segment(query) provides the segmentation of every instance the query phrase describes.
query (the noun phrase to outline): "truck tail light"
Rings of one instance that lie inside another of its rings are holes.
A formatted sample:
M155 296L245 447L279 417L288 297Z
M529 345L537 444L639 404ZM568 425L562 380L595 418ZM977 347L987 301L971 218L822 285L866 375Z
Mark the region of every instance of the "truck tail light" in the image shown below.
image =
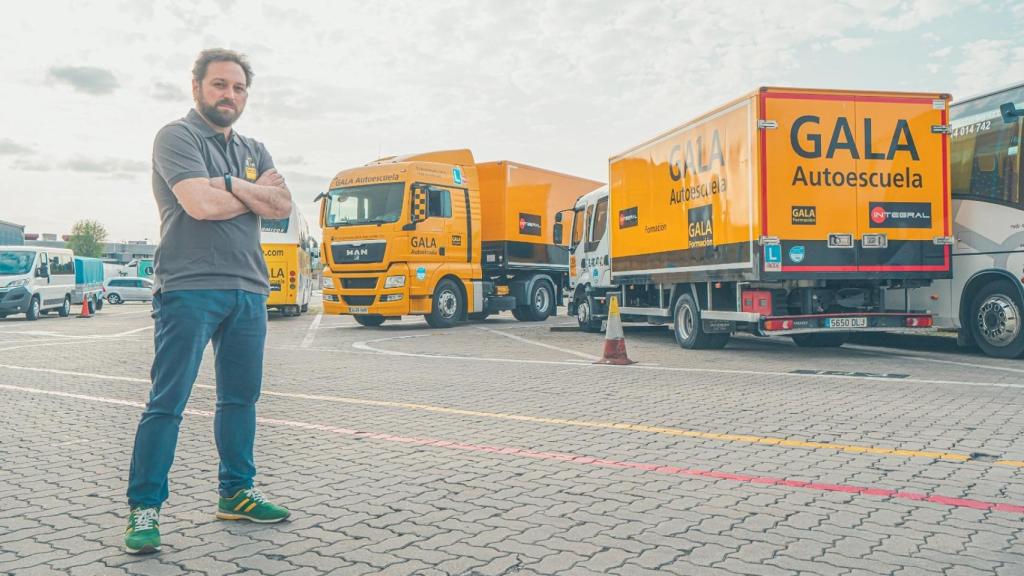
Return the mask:
M925 328L932 327L933 323L933 320L931 316L913 316L905 318L905 326L911 328Z
M764 325L765 330L769 331L788 330L793 328L794 324L794 320L780 320L777 319L773 320L765 320Z

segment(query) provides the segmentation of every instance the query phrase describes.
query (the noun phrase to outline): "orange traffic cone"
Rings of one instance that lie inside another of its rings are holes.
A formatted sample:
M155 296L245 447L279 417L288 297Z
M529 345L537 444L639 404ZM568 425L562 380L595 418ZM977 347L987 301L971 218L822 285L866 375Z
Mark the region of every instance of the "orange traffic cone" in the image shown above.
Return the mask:
M623 330L622 328L617 296L609 295L609 310L605 334L605 340L603 358L594 363L612 365L627 365L636 363L627 357Z
M91 316L87 299L83 294L82 307L81 312L78 318L91 318Z

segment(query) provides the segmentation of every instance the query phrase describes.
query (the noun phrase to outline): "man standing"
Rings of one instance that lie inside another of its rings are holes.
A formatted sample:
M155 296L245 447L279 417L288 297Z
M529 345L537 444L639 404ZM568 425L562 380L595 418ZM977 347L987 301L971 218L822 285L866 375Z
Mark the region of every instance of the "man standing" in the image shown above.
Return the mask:
M161 218L161 239L155 255L155 292L153 300L155 355L151 371L152 389L136 434L127 494L131 509L124 543L128 553L148 553L160 550L159 509L168 496L168 475L174 456L182 414L196 378L205 347L212 340L215 354L216 390L215 438L220 460L218 518L271 523L287 519L289 511L267 501L253 485L255 473L253 450L256 422L255 404L260 394L269 284L260 244L260 218L284 218L291 214L291 195L263 144L235 133L231 127L244 110L253 74L246 57L230 50L212 49L201 52L193 68L192 88L195 107L186 116L165 126L156 136L153 155L153 188Z

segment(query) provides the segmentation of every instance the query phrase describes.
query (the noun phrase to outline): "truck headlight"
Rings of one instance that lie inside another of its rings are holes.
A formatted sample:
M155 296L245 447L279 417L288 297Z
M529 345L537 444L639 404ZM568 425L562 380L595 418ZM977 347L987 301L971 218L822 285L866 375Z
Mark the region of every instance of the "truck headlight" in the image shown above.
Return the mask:
M399 275L397 276L388 276L385 281L384 289L396 288L405 287L405 275Z
M404 295L400 293L396 294L389 294L382 296L381 301L384 302L394 302L401 301Z
M25 278L13 280L7 283L5 287L8 288L13 288L21 286L27 286L29 283L29 279Z
M332 277L328 276L323 276L323 288L330 289L334 289L335 287L334 281Z

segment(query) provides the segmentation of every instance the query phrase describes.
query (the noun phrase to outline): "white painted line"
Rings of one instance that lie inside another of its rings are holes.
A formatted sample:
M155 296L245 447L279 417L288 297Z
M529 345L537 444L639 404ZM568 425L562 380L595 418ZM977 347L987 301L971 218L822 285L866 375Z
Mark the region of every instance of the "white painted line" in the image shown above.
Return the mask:
M937 363L989 370L1024 374L1024 369L973 363L940 359L933 356L896 352L865 345L858 345L846 344L844 347L875 355L882 356L910 359L928 363Z
M321 322L323 317L323 313L318 313L314 318L309 327L307 333L300 346L302 348L307 348L311 346L315 338L317 329Z
M502 336L514 340L528 344L545 348L561 352L583 358L594 361L600 360L601 357L572 350L532 340L497 330L480 326L474 326L479 330Z
M375 347L370 344L404 338L413 338L422 336L403 336L392 338L385 338L356 342L351 345L357 349L386 355L439 360L475 361L480 362L567 366L612 370L645 370L690 373L727 374L764 377L765 376L779 376L802 379L852 379L848 376L827 374L805 374L785 372L726 369L670 367L640 364L625 366L612 366L600 364L585 364L573 361L558 361L465 356L413 353L388 350ZM870 377L856 377L856 381L872 381L890 384L927 384L1024 389L1024 384L921 379L898 379Z

